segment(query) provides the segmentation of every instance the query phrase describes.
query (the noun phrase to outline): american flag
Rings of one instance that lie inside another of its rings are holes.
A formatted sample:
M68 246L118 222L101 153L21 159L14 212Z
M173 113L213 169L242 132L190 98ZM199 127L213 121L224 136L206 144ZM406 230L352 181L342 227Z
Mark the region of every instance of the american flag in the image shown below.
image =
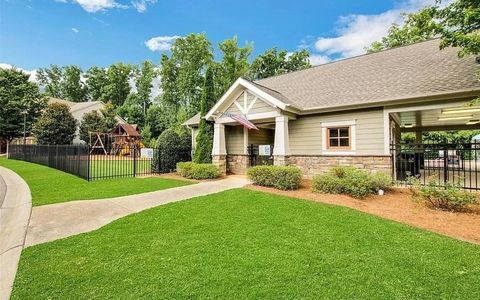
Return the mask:
M250 130L259 130L258 128L245 117L244 116L233 113L224 113L224 116L230 117L232 119L241 124L245 127Z

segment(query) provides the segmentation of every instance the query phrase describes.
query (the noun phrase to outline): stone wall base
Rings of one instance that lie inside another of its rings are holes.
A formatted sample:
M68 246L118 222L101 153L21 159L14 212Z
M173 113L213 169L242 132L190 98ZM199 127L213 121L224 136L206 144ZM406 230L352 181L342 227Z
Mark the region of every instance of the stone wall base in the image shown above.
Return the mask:
M249 159L248 155L227 155L227 162L226 160L227 168L227 172L234 174L240 174L242 175L246 174L247 169L249 166Z
M381 171L391 174L391 156L329 156L331 155L305 156L296 155L288 157L288 165L293 165L299 167L304 175L304 176L309 177L326 172L331 168L337 166L352 166L363 169L369 170L374 172Z
M222 176L226 175L227 171L226 155L212 155L212 164L213 164L219 167L220 173Z

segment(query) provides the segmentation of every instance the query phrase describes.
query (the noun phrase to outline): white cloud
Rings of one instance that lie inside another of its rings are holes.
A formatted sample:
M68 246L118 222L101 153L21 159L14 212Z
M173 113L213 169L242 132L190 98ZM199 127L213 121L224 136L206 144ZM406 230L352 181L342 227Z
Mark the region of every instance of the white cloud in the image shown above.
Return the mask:
M315 54L310 54L309 60L311 64L312 65L314 66L323 64L327 63L331 61L331 58L325 55Z
M73 27L70 29L75 33L79 33L79 30L77 28Z
M367 47L373 42L379 40L388 33L388 30L393 23L401 24L403 22L402 13L414 11L426 6L435 4L435 0L408 0L397 3L395 8L376 15L350 15L340 17L338 24L340 25L336 28L337 35L333 37L319 37L314 44L314 49L323 55L335 55L344 58L359 55L365 53L365 47Z
M172 46L172 45L177 38L181 37L176 35L174 36L162 36L154 37L146 41L145 44L151 51L169 51Z
M10 64L4 63L0 63L0 69L10 69L15 68L24 72L25 73L30 76L29 79L30 82L37 82L36 75L37 71L36 69L32 70L27 70L20 68L17 67Z
M72 3L76 3L80 5L84 10L90 13L94 13L104 11L109 9L118 8L124 8L122 9L128 8L128 5L121 4L114 0L71 0ZM66 3L69 1L65 0L54 0L57 2Z
M140 0L138 1L133 1L131 2L133 7L140 13L142 13L146 11L147 10L147 6L150 5L154 4L158 1L156 0Z

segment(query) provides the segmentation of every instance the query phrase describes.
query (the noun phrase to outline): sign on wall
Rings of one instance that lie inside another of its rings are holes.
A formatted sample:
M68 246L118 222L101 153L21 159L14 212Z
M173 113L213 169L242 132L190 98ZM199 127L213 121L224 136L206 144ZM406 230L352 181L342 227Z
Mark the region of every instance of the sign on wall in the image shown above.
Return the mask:
M271 154L271 145L259 145L259 155L264 156L270 156Z
M153 158L153 148L142 148L141 151L141 157L144 158Z

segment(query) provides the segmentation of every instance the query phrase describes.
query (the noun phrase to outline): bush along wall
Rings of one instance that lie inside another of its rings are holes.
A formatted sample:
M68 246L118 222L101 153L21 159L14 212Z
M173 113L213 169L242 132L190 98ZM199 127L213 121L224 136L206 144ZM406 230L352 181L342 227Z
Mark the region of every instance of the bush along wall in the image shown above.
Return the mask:
M328 173L320 175L314 176L312 188L313 192L329 193L334 194L346 194L356 198L363 198L370 194L376 194L380 190L386 190L392 186L392 180L390 175L382 172L373 173L353 167L347 166L339 166L331 169Z
M247 175L249 179L253 181L253 183L257 185L269 187L273 187L277 189L286 190L291 190L298 189L302 178L301 172L299 168L292 166L255 166L247 169Z
M220 173L219 168L212 164L200 163L202 164L191 162L181 162L177 164L177 171L181 176L186 178L199 180L204 179L213 179L219 177Z

